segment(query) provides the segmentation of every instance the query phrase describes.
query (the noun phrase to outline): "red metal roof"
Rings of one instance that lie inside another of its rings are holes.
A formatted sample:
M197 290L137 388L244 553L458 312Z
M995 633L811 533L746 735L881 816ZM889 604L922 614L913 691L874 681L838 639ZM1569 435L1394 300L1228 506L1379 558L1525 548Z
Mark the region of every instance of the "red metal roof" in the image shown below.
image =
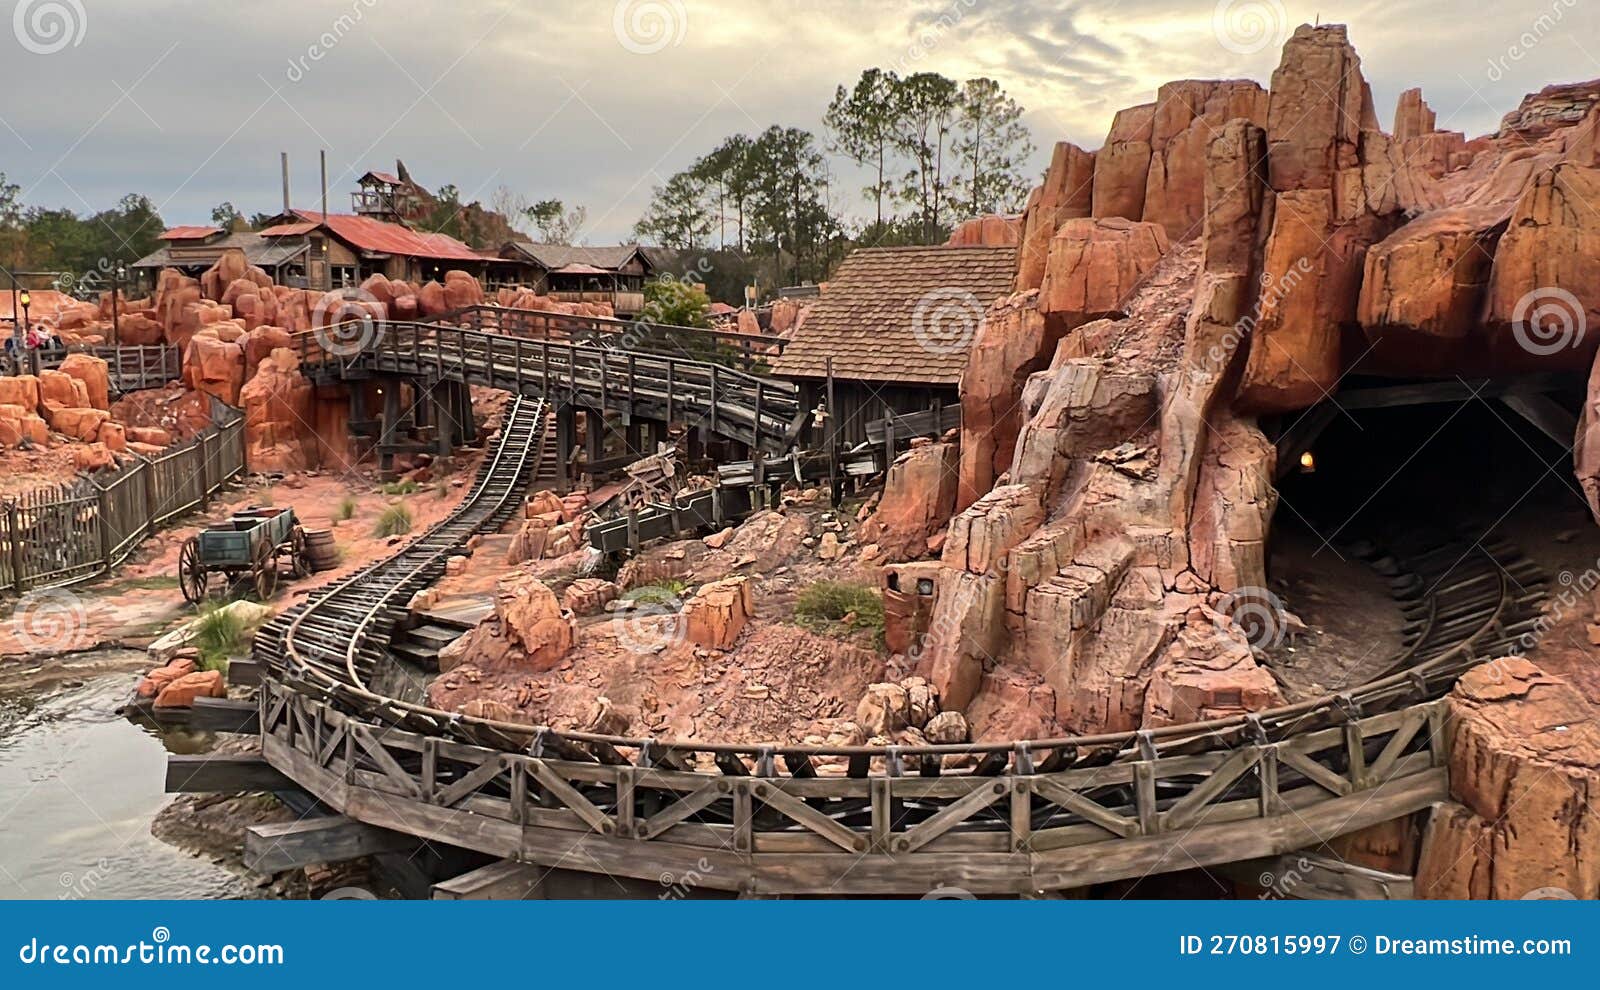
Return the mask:
M483 255L454 238L442 233L414 231L402 226L356 215L331 213L326 215L326 225L335 236L363 251L441 260L484 261ZM322 214L316 211L294 210L303 221L318 224L322 223Z
M163 240L180 240L201 239L222 233L221 229L214 226L177 226L165 230L159 237Z

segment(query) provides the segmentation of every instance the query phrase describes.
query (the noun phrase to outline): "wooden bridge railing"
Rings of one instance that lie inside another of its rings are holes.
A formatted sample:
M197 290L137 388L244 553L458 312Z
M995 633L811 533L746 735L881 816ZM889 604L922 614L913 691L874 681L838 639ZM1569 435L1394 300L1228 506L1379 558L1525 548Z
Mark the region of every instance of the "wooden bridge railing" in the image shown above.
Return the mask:
M514 749L480 746L366 721L269 679L259 700L266 760L325 802L357 820L522 861L650 878L692 865L715 888L779 894L916 894L953 884L975 893L1026 894L1169 870L1279 854L1424 808L1446 795L1445 700L1431 701L1282 739L1187 755L1132 754L1107 762L1092 752L1040 763L970 759L964 769L929 774L928 756L885 774L853 759L828 761L768 747L752 761L707 749L703 760L665 751L576 748L532 732Z
M169 520L201 506L244 469L243 416L238 410L214 403L215 424L189 440L148 458L137 455L121 467L88 475L71 484L28 492L0 500L0 593L22 594L30 590L74 583L101 574L125 559L135 546Z
M367 325L348 349L329 344L338 331L303 332L293 339L303 365L311 371L344 375L357 368L403 375L455 379L520 393L561 397L596 408L626 410L635 415L671 421L691 420L705 425L710 432L775 452L787 450L799 428L799 390L792 383L759 377L713 363L553 340L533 339L431 323L380 323Z
M470 328L536 340L565 341L597 347L670 356L740 368L746 371L764 371L789 342L775 335L757 335L672 325L643 320L631 321L610 318L575 316L542 311L482 305L466 307L423 321Z

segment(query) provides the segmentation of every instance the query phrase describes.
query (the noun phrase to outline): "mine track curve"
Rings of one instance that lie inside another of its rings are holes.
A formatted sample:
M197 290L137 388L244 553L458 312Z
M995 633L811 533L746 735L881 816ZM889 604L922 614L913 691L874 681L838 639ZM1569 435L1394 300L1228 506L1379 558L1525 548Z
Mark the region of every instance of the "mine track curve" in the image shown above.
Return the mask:
M1251 714L1139 731L1009 742L876 748L698 743L567 732L450 712L384 695L368 683L410 595L442 573L445 560L472 535L504 523L540 457L544 402L518 398L462 503L451 515L397 553L323 589L264 628L254 651L268 669L259 701L266 760L326 804L367 823L528 863L648 879L694 873L703 886L755 895L916 895L954 886L974 894L1020 895L1289 852L1424 808L1447 796L1443 695L1465 669L1506 652L1534 625L1544 584L1537 567L1503 543L1442 543L1399 560L1368 551L1369 564L1388 579L1406 617L1407 647L1376 678L1351 690Z

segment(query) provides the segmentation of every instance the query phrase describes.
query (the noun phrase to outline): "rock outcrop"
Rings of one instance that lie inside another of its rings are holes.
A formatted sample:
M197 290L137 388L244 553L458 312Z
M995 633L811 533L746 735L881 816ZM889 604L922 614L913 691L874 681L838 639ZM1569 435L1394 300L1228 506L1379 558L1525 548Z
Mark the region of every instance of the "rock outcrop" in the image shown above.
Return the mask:
M914 559L928 553L928 539L943 529L955 510L960 459L954 443L919 443L898 457L888 471L881 500L861 531L862 541L876 544L886 560L893 562Z
M1463 676L1449 698L1450 785L1457 804L1439 806L1427 825L1417 876L1417 895L1431 898L1518 899L1530 897L1600 897L1600 819L1594 811L1600 800L1600 729L1594 706L1564 679L1547 673L1522 658L1506 658L1476 667Z

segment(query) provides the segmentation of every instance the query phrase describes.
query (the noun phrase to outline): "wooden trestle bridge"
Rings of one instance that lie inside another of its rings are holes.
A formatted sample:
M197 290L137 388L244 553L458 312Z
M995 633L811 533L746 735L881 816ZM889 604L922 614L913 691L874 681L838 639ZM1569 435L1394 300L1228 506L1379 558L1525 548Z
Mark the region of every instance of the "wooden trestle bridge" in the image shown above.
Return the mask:
M391 557L312 593L260 632L251 667L263 674L258 706L244 721L262 735L261 786L303 789L323 804L330 816L254 831L246 860L266 869L429 842L472 850L493 862L440 886L440 896L485 896L529 888L551 868L646 880L693 875L697 886L747 895L920 895L952 887L977 895L1031 896L1107 881L1285 854L1425 808L1448 795L1443 695L1466 668L1506 652L1534 623L1543 583L1535 568L1508 546L1440 544L1372 558L1407 615L1408 644L1377 679L1344 692L1250 715L1144 731L980 744L872 747L756 746L567 732L430 708L384 690L388 642L406 615L407 602L473 534L498 528L511 514L547 450L542 417L565 404L664 418L694 417L720 435L774 455L790 448L801 412L786 384L688 358L436 324L386 324L357 354L329 355L304 334L296 343L313 374L334 377L383 374L493 386L517 395L469 493L455 512ZM175 789L238 788L239 781L179 762L168 782Z

